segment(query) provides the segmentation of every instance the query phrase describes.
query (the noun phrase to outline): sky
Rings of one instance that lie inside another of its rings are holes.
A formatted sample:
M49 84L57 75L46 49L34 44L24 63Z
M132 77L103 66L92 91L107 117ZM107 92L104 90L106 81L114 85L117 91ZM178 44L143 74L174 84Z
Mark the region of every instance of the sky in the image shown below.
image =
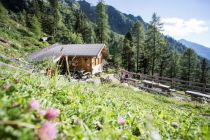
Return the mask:
M164 29L163 33L166 35L169 35L178 40L181 39L185 39L189 41L195 42L210 48L210 0L105 0L106 5L111 5L120 11L127 14L132 14L136 16L141 16L145 22L149 22L153 13L157 13L161 18L161 19L164 24ZM95 5L97 4L98 0L85 0Z

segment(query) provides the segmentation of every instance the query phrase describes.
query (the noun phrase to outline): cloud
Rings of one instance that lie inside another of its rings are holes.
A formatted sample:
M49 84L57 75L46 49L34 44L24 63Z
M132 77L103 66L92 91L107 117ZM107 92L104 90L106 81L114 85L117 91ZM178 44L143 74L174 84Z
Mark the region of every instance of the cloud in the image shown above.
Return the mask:
M194 19L185 20L180 18L163 18L162 21L164 24L164 29L163 33L171 36L181 38L181 37L185 37L189 35L200 34L208 31L209 29L206 22L202 20Z

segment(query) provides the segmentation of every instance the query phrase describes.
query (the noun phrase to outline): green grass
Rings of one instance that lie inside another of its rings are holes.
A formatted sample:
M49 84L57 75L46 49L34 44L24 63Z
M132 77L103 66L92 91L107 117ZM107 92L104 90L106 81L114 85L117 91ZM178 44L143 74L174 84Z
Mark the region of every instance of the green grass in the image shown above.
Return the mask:
M23 122L29 125L35 125L35 130L27 127L18 127L14 125L5 124L0 126L0 137L4 139L37 139L37 128L39 128L42 123L46 121L43 117L37 116L35 112L31 112L28 108L30 100L34 98L40 101L43 108L46 109L50 107L58 108L61 112L55 122L59 131L57 135L57 139L109 139L151 139L151 132L157 132L161 135L162 139L200 139L210 139L210 119L207 115L203 116L202 114L210 114L210 106L206 104L192 103L181 101L177 101L171 98L169 98L144 92L136 92L129 88L118 85L109 84L97 86L90 84L68 82L66 79L60 78L60 80L56 79L58 77L50 78L40 75L28 75L1 68L0 75L0 87L6 82L9 83L10 87L8 91L1 89L0 92L0 122L14 121L18 123ZM117 121L119 115L126 119L126 124L120 127ZM102 130L97 130L97 122L100 122L103 126ZM171 122L177 122L180 126L177 128L172 127ZM18 107L11 107L14 102L18 103ZM16 83L17 79L21 79L19 83Z

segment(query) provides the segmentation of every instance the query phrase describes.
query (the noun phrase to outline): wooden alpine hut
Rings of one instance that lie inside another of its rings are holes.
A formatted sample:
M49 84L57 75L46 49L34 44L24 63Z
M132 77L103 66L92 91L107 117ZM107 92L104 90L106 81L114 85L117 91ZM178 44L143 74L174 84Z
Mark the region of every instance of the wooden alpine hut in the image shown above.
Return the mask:
M69 44L67 45L55 44L34 53L30 54L27 56L28 60L33 61L42 61L46 59L51 59L54 61L53 62L57 63L60 68L62 74L63 73L82 70L83 70L92 74L94 74L99 73L103 71L103 65L107 57L107 53L106 49L105 44Z

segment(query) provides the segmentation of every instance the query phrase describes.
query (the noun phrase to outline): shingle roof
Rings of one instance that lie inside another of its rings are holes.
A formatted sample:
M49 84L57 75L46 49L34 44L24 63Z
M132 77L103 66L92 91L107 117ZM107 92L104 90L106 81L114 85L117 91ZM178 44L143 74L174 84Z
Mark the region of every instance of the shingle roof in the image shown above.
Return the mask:
M105 46L105 44L67 44L69 45L54 44L39 51L34 53L30 54L27 56L28 60L33 61L40 61L51 57L51 58L63 55L64 56L97 56Z

